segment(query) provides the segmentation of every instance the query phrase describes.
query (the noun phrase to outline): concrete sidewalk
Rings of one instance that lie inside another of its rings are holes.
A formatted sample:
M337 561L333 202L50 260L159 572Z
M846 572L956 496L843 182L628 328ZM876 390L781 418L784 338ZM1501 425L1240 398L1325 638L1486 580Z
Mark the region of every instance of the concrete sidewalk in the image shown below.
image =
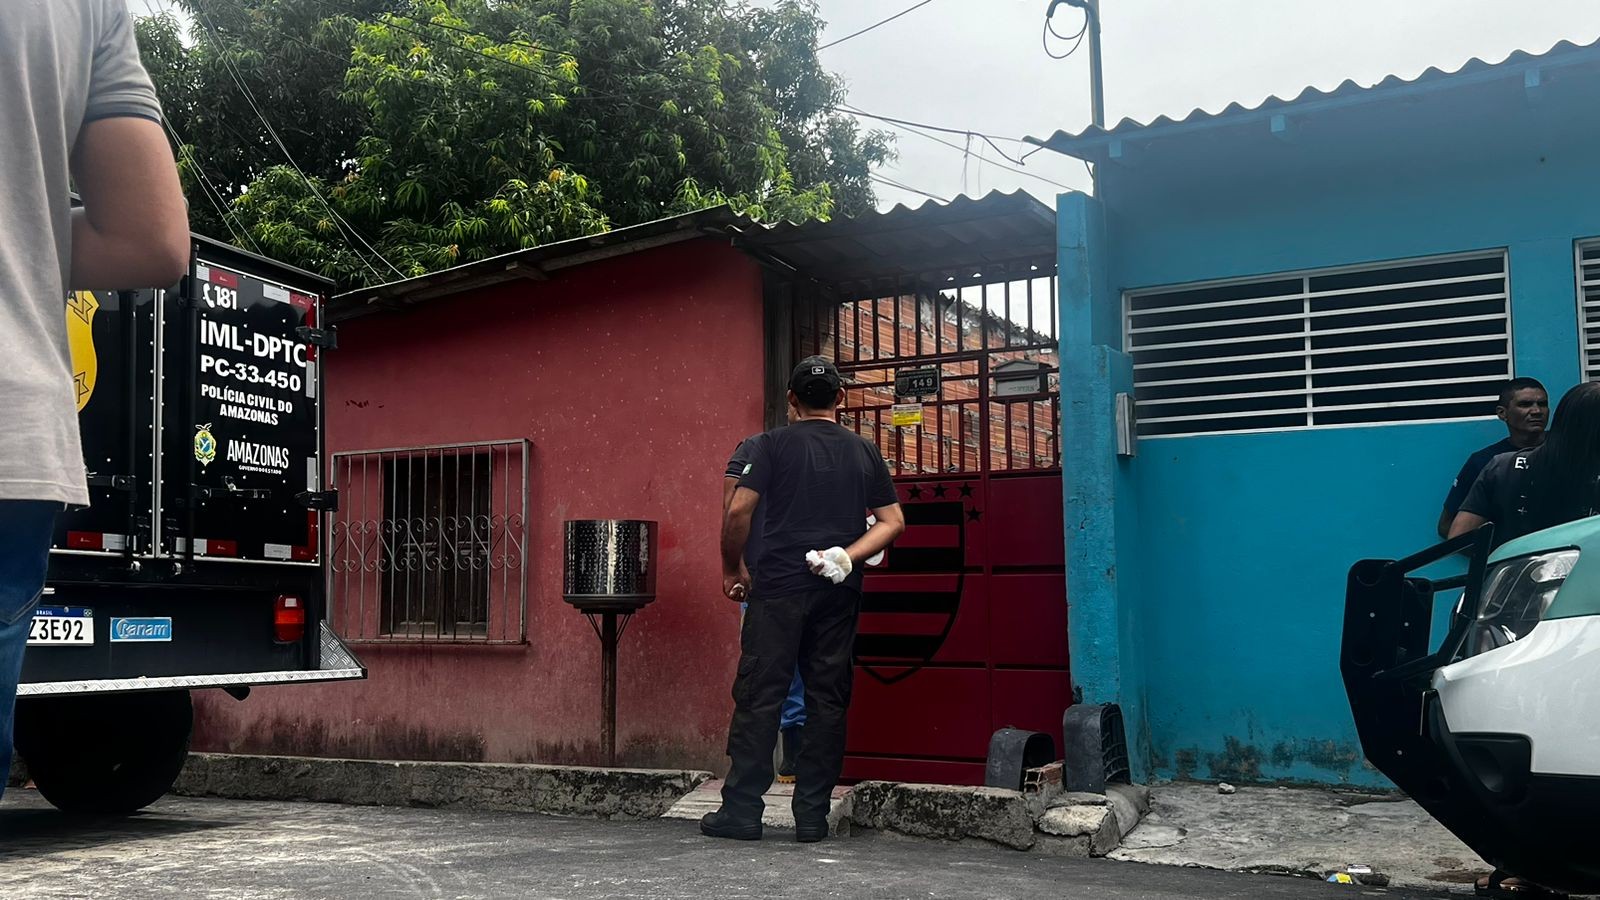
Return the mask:
M703 783L686 795L663 814L662 818L698 821L701 817L720 808L723 779L714 779ZM791 829L795 828L791 806L795 785L775 783L763 797L765 804L763 823L764 827ZM829 821L836 835L844 812L843 804L850 791L849 787L839 786L833 790Z
M1320 879L1354 865L1367 866L1397 887L1466 891L1489 867L1417 806L1401 796L1301 788L1244 788L1224 796L1214 784L1166 784L1154 788L1153 808L1110 855L1110 859L1175 866L1286 874ZM181 795L260 800L310 800L344 804L516 811L599 818L696 820L719 806L721 783L708 773L487 764L312 759L195 754L173 792ZM971 838L1020 850L1040 849L1060 855L1097 856L1117 846L1116 833L1059 838L1065 832L1040 819L1105 811L1107 799L1084 809L1054 809L1081 795L1063 795L1056 801L987 789L873 783L835 790L830 820L837 836L873 830L955 841ZM771 828L792 828L792 785L775 785L768 794L764 822ZM1127 820L1137 821L1146 801Z
M1473 881L1491 868L1414 803L1397 794L1368 794L1297 788L1239 788L1236 794L1223 795L1212 784L1168 784L1155 788L1153 810L1110 857L1117 860L1251 872L1267 872L1320 877L1351 865L1364 865L1389 877L1395 886L1471 892Z

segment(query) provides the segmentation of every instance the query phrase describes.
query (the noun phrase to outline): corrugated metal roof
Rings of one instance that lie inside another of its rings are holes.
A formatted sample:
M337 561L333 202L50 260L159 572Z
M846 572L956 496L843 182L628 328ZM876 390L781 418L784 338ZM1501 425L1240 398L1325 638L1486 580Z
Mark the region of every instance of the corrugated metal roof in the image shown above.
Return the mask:
M961 196L948 203L929 201L913 208L900 205L886 211L827 221L762 225L724 205L593 235L534 247L416 277L350 291L333 299L329 317L336 322L411 305L517 279L546 280L559 270L702 237L732 238L735 246L766 263L815 280L831 284L904 275L935 275L973 269L989 263L1054 257L1055 220L1051 208L1023 192L994 192L980 198Z
M741 229L735 244L817 281L835 284L905 276L941 277L959 272L966 276L986 264L1033 258L1054 258L1055 218L1052 208L1020 190L1009 193L993 191L978 199L961 195L947 203L929 200L915 207L898 205L889 210L846 219L798 224L786 223Z
M577 238L553 242L418 276L354 290L335 297L330 307L330 318L335 322L404 307L478 288L520 279L540 281L559 270L700 237L733 226L753 223L724 205Z
M1200 130L1234 122L1268 117L1289 112L1301 113L1343 106L1379 102L1429 91L1469 85L1479 81L1503 78L1527 70L1600 61L1600 39L1583 45L1563 40L1544 53L1514 52L1498 63L1474 57L1450 72L1433 66L1411 79L1392 75L1368 87L1348 79L1328 92L1309 86L1292 98L1270 96L1252 107L1233 102L1217 113L1198 108L1178 119L1163 115L1147 123L1126 118L1109 128L1092 127L1077 133L1059 131L1047 138L1028 136L1025 140L1074 157L1092 159L1104 155L1093 152L1123 137L1152 137L1181 131Z

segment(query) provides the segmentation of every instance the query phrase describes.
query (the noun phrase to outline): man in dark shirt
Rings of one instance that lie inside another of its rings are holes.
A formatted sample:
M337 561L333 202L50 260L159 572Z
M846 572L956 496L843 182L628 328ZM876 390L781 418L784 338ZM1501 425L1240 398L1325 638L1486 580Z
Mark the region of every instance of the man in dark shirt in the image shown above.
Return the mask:
M852 688L852 656L865 563L904 531L904 517L888 470L876 445L836 423L836 410L842 395L840 375L831 362L813 356L801 362L791 377L788 400L795 413L793 424L757 437L725 518L722 545L724 592L732 600L750 600L741 636L741 656L733 689L735 707L727 743L731 766L722 791L723 807L701 819L701 831L709 836L751 840L761 838L762 795L770 785L780 707L798 661L805 691L806 737L799 755L793 807L797 839L810 843L826 836L828 806L843 763L845 716ZM754 569L755 585L743 560L756 505L764 507L761 548ZM862 520L869 508L877 520L869 529Z
M1584 382L1567 391L1556 411L1554 426L1541 446L1500 454L1484 467L1462 504L1448 535L1454 537L1476 530L1487 522L1494 523L1494 545L1501 545L1518 537L1562 523L1596 514L1600 501L1600 382Z
M1437 532L1442 537L1448 536L1452 522L1478 477L1491 460L1504 453L1538 446L1543 442L1549 415L1549 398L1544 386L1534 378L1520 377L1507 382L1498 399L1496 414L1507 426L1507 437L1470 455L1458 474L1446 498L1437 526Z

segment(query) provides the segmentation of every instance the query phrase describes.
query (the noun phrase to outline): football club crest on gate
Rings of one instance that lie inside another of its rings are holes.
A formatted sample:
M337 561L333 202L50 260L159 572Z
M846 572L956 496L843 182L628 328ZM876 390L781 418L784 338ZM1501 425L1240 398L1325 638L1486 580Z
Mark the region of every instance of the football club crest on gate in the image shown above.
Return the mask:
M933 660L948 638L956 620L966 582L967 526L980 520L971 483L913 484L903 495L907 532L888 552L884 565L868 570L879 575L869 579L862 597L862 617L855 645L856 662L863 673L885 684L893 684L918 672Z
M197 431L193 441L195 458L204 467L216 459L216 441L210 430L210 423L196 426Z

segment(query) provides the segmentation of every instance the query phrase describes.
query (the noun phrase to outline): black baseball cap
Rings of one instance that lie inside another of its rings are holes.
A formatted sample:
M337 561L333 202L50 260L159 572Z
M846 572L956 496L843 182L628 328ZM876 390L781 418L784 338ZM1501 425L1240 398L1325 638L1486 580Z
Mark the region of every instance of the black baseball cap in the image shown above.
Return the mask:
M835 399L842 383L840 374L834 363L821 356L811 356L801 361L793 371L789 385L790 390L803 399L810 402L825 403Z

